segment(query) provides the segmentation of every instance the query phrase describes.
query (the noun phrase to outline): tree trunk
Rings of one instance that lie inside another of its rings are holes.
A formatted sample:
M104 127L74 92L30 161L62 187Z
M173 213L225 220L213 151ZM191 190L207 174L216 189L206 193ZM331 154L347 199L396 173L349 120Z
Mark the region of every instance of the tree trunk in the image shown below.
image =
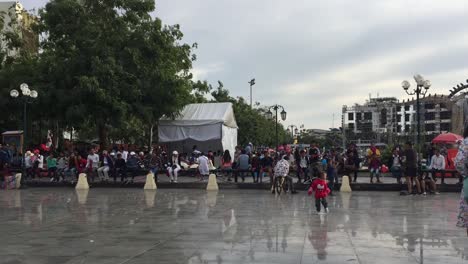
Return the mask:
M109 133L108 129L105 124L97 122L98 133L100 145L101 150L103 150L107 149L108 145L108 137Z

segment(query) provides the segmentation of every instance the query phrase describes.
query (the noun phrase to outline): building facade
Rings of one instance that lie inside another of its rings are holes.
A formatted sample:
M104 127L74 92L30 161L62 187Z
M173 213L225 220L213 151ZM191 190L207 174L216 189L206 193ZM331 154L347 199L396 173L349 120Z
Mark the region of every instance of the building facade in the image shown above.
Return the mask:
M19 1L4 1L0 3L0 11L1 17L3 21L3 27L1 30L4 32L14 32L18 34L21 39L22 43L21 47L31 53L37 53L39 50L39 37L37 33L33 30L33 26L37 21L37 17L27 12ZM7 56L14 57L18 54L19 50L15 48L8 47L8 43L2 38L0 41L0 48L5 51Z
M384 98L371 98L361 105L357 104L353 106L349 107L345 105L342 110L342 124L348 137L355 137L350 140L373 140L379 142L383 142L392 143L397 137L415 141L417 133L417 114L416 99L412 99L400 101L393 97L388 97ZM420 99L420 111L421 133L425 142L429 142L436 136L441 133L452 131L454 126L453 120L459 120L454 117L454 104L447 96L441 95L429 95Z

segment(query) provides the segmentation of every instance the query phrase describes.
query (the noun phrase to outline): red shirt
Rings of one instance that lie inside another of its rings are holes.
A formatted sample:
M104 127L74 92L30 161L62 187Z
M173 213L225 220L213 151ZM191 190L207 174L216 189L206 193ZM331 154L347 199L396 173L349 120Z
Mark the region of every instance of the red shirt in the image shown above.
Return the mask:
M312 189L315 193L315 198L319 199L320 198L326 198L331 191L329 189L326 181L321 179L318 179L314 180L311 187L312 187Z

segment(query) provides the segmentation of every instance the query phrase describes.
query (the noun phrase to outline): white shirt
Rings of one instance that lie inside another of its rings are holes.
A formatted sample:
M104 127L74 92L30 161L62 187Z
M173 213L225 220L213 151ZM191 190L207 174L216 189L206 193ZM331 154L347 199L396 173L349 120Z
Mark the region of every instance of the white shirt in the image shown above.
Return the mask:
M89 168L91 167L90 165L92 164L92 168L98 168L99 166L99 155L95 154L91 155L88 155L87 159L87 163L86 167Z
M29 155L25 157L25 167L27 168L31 168L32 166L31 155L30 157Z
M38 155L36 160L38 161L38 167L39 169L43 169L44 161L44 157L42 155Z
M445 170L445 160L444 156L440 155L439 156L435 155L433 155L431 161L431 165L429 166L433 169L441 170Z
M129 152L125 150L122 152L122 157L126 162L128 157Z
M209 173L209 167L208 163L209 161L207 157L206 156L202 156L198 158L199 162L199 170L201 175L208 175Z

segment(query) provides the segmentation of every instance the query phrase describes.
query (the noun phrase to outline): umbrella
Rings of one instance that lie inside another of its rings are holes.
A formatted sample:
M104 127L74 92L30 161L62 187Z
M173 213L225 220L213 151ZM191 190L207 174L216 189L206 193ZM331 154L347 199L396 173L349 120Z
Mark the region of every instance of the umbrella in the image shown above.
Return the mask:
M455 143L459 140L463 140L463 137L459 135L452 133L445 133L439 135L432 140L432 143L439 144Z

